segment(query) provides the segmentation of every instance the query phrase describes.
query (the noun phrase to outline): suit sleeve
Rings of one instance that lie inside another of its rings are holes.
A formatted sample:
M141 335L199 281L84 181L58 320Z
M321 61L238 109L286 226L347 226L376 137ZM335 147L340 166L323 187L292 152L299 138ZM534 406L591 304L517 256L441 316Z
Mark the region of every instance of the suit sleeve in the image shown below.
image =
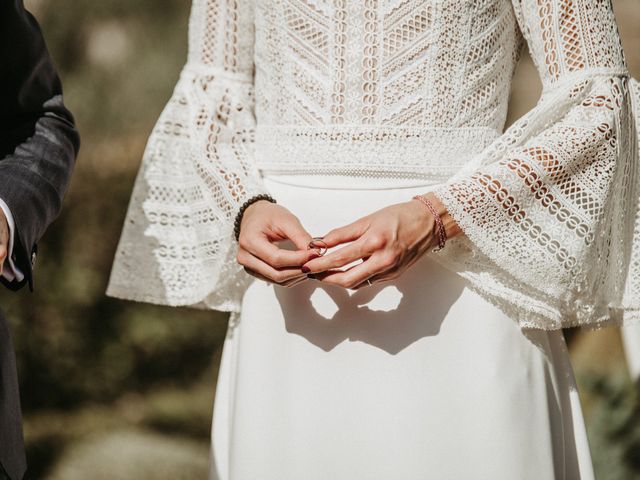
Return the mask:
M67 189L79 147L79 138L72 115L63 103L61 84L36 21L24 8L22 0L7 0L0 7L0 197L8 206L14 218L15 226L14 262L25 275L24 280L9 282L3 278L3 283L11 289L20 289L26 282L33 291L32 265L37 249L37 243L46 229L59 213L63 197Z

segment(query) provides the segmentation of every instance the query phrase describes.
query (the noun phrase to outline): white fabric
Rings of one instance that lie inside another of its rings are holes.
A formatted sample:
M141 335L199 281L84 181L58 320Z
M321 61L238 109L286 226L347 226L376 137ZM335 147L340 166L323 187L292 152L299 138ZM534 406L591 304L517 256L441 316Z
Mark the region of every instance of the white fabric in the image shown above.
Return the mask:
M2 276L11 282L15 280L19 282L24 279L24 274L15 264L13 260L14 236L15 228L15 224L13 216L7 204L0 198L0 208L4 214L8 225L8 236L9 236L7 257L3 266Z
M527 326L551 330L574 325L598 326L640 318L640 222L637 216L639 175L637 142L640 87L629 75L609 0L388 0L335 0L194 0L190 19L189 56L173 95L150 136L131 201L107 293L118 297L170 305L189 305L237 312L250 279L236 262L231 223L240 203L263 190L261 174L316 174L437 180L442 183L437 192L466 235L453 241L438 259L467 279L478 293ZM503 133L513 71L523 46L527 42L545 88L537 105Z
M186 305L233 311L224 351L214 410L212 479L228 480L473 478L478 479L593 479L593 471L575 384L560 326L602 324L638 318L639 304L636 218L638 199L637 105L638 85L629 78L610 3L602 0L333 0L194 0L190 22L189 57L174 92L151 135L133 193L108 290L109 295L169 305ZM426 255L397 281L352 293L309 281L291 290L252 280L237 263L232 221L240 203L256 193L271 192L314 236L428 189L436 191L468 236L451 240L441 253ZM504 133L510 81L526 39L543 82L544 92L536 107Z
M254 280L244 296L241 315L233 314L225 343L216 392L213 424L211 480L401 480L432 479L517 480L590 480L594 478L582 413L567 349L561 331L521 330L516 317L510 318L471 289L467 281L426 256L397 280L353 292L311 281L289 289ZM343 179L314 181L311 176L283 177L266 176L265 185L281 204L290 209L313 234L323 235L336 224L345 224L378 208L407 199L429 185L406 186L409 182L352 180L352 188L337 187Z
M640 379L640 325L634 324L632 325L624 325L621 329L621 335L627 366L631 379L635 382Z

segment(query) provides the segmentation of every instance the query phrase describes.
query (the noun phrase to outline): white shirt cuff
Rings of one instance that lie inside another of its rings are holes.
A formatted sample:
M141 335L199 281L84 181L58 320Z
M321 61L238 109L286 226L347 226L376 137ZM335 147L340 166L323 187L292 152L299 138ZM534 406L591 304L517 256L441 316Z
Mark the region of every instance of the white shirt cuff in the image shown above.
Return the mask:
M5 202L0 198L0 208L3 212L7 220L9 237L8 252L3 269L2 276L11 282L15 280L19 282L24 279L24 273L17 268L13 260L14 237L15 229L15 225L13 217L9 208Z

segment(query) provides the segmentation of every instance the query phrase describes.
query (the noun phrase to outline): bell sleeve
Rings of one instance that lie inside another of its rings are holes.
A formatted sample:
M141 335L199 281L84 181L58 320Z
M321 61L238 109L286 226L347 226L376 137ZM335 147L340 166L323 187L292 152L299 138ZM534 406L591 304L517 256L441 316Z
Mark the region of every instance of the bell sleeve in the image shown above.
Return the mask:
M465 234L450 240L446 248L432 257L461 274L477 292L528 328L554 329L577 326L597 328L614 323L636 323L640 318L640 251L638 127L640 123L640 84L629 76L612 8L608 0L513 0L513 6L520 29L527 42L544 88L537 104L451 178L432 189Z
M250 278L235 261L237 244L233 237L233 220L240 205L251 196L266 192L253 161L255 121L254 82L254 2L247 0L193 0L189 23L189 54L172 95L150 135L135 182L107 289L107 296L173 306L189 306L239 312L241 298Z

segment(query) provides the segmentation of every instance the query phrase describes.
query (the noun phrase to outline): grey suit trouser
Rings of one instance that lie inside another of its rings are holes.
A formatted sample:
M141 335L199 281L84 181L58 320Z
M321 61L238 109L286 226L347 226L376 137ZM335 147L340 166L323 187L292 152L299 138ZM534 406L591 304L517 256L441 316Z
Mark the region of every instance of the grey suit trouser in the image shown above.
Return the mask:
M11 480L10 478L2 466L1 464L0 466L0 480Z
M0 468L0 480L6 479L19 480L23 478L26 468L26 462L23 439L19 391L14 350L8 323L0 310Z

